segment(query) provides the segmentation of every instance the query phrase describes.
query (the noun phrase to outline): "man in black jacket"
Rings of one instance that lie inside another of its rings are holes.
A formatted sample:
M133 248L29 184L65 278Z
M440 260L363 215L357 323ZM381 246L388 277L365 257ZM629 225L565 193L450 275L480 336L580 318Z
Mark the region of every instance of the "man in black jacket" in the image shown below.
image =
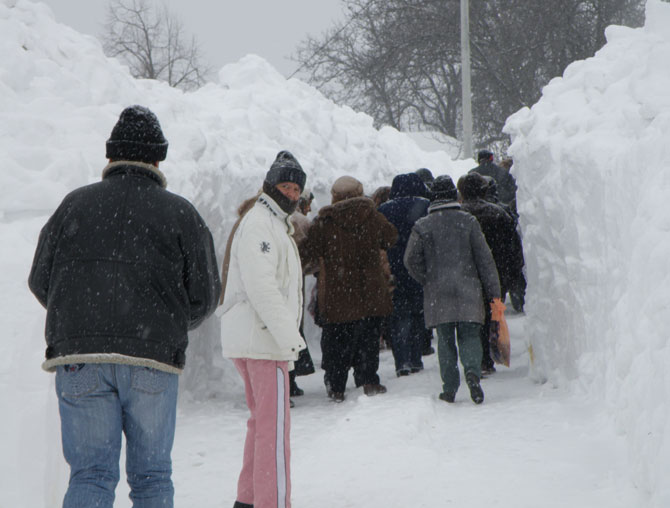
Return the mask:
M488 185L484 177L474 171L460 178L457 185L462 201L462 210L472 214L478 220L494 259L500 280L501 294L505 294L511 283L512 274L516 274L516 268L521 261L519 258L520 253L514 249L516 233L515 220L499 206L484 200ZM490 356L489 332L490 324L490 310L487 305L487 313L481 336L483 349L482 372L488 374L495 371L494 363Z
M487 150L482 150L478 152L478 166L470 170L469 173L477 173L483 176L490 176L496 181L498 189L498 195L501 202L510 207L516 214L516 195L517 187L515 179L511 174L508 169L502 167L494 163L494 157L493 153Z
M168 145L155 115L145 107L135 106L124 109L105 146L110 164L103 170L102 181L69 193L41 231L29 280L30 289L47 310L45 371L55 371L64 455L72 471L63 506L112 506L119 477L119 459L122 432L126 435L127 475L134 506L174 506L170 456L174 436L178 377L184 366L189 330L195 328L215 309L221 289L211 234L200 215L187 200L165 190L166 181L157 164L165 159Z

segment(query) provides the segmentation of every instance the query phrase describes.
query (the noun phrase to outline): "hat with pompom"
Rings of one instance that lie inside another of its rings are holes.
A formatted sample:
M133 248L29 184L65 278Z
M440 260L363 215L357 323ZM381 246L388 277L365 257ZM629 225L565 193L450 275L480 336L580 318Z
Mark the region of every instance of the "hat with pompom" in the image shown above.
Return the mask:
M106 157L113 161L124 160L150 163L165 160L167 153L168 143L164 136L156 115L146 107L135 105L123 110L106 143Z
M300 187L301 191L304 189L306 181L306 175L296 158L288 151L283 151L279 152L267 173L264 181L272 187L280 183L287 182L291 182L296 184Z

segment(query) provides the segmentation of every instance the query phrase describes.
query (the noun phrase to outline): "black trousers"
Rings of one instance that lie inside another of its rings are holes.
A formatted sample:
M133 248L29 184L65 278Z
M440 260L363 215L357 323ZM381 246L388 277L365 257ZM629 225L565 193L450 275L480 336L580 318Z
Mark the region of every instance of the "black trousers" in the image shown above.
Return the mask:
M379 384L379 377L377 373L379 365L379 341L382 317L370 317L355 321L344 323L324 324L321 341L322 355L322 367L325 372L324 381L327 389L333 392L341 393L345 392L349 368L354 367L354 379L356 386L368 384Z

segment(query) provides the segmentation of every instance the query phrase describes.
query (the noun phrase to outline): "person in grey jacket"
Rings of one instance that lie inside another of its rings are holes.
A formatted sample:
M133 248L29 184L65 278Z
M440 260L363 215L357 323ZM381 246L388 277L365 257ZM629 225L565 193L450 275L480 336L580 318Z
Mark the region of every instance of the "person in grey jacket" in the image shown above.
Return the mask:
M433 185L430 205L427 216L417 221L412 230L403 260L411 276L423 286L425 323L428 328L436 328L438 337L438 357L443 386L439 399L453 403L460 383L457 361L459 356L464 369L466 381L473 401L478 404L483 403L484 395L480 384L482 348L480 338L480 330L485 317L485 302L500 297L500 285L493 257L476 218L460 209L454 184L448 175L437 177Z

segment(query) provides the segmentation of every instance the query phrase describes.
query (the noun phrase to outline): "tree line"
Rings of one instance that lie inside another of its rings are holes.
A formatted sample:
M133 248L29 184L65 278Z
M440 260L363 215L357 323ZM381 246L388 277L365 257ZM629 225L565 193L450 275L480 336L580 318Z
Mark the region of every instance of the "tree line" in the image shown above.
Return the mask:
M372 116L378 126L390 125L400 130L428 130L459 138L461 129L460 0L342 0L346 13L345 18L318 37L309 37L300 45L295 58L310 83L336 102L348 105ZM644 16L644 0L470 0L470 26L473 126L476 146L505 145L507 141L502 129L506 118L523 106L530 106L540 98L542 88L554 77L560 76L570 62L590 57L605 44L605 28L613 23L640 27Z
M460 0L341 0L345 10L345 17L319 36L306 38L300 45L294 58L299 65L300 76L336 102L366 113L373 117L377 126L390 125L402 131L434 131L455 138L461 135L461 89ZM521 108L538 102L542 89L553 77L560 76L571 62L589 57L605 44L605 28L611 24L641 26L644 16L644 0L470 0L470 29L474 145L480 147L504 147L508 141L501 130L507 117ZM196 38L187 36L180 20L163 5L151 0L109 0L103 43L106 53L125 61L134 77L164 80L173 86L187 90L202 86L209 71L203 60Z

